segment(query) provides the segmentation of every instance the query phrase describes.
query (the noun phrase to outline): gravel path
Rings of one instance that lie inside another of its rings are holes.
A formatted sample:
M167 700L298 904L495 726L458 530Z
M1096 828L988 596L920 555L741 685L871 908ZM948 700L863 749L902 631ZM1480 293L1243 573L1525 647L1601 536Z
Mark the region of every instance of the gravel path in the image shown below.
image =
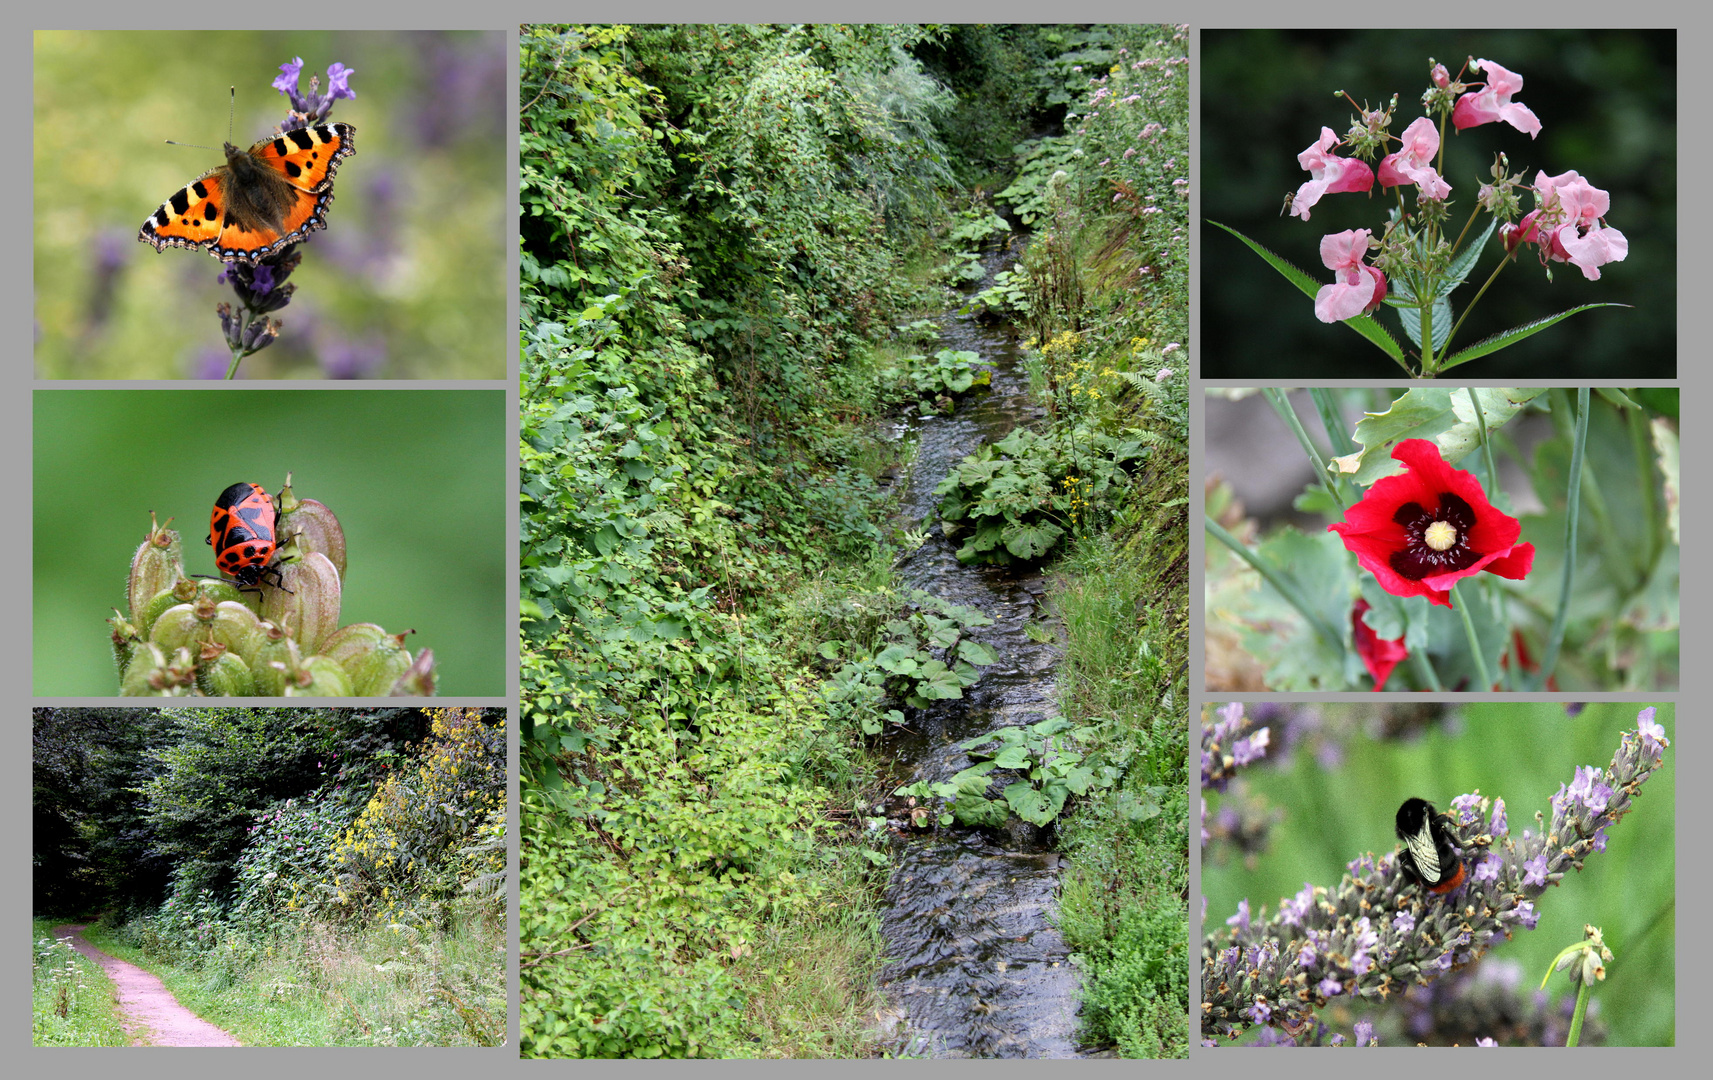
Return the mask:
M157 977L134 965L101 952L81 936L84 925L57 925L53 932L58 939L68 939L78 952L99 964L114 984L123 1025L133 1038L133 1045L170 1046L241 1046L233 1036L202 1019L178 1003Z

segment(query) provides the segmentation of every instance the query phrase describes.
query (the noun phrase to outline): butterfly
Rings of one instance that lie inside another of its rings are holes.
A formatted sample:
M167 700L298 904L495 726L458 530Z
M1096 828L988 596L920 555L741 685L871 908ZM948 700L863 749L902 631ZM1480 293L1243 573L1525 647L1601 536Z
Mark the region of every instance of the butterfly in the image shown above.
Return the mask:
M246 151L225 142L226 165L211 170L171 196L143 223L138 238L161 251L168 247L205 248L217 259L254 264L326 226L325 214L333 199L333 180L340 161L354 153L354 127L343 122L291 130L257 142Z

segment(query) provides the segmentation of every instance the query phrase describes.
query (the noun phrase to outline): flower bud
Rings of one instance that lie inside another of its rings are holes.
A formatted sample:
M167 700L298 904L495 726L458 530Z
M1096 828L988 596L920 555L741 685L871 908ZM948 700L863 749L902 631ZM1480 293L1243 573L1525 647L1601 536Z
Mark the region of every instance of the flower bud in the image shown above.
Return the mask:
M148 603L162 592L171 588L184 577L182 547L178 533L156 524L151 511L151 528L145 540L134 554L127 583L130 615L133 623L143 624L142 612Z
M1443 89L1449 88L1450 84L1449 70L1442 64L1436 63L1430 71L1430 78L1434 86Z
M320 651L322 643L337 629L341 599L340 574L328 557L319 552L311 552L296 561L281 565L282 588L264 588L260 605L263 618L285 629L295 637L304 653L312 655Z

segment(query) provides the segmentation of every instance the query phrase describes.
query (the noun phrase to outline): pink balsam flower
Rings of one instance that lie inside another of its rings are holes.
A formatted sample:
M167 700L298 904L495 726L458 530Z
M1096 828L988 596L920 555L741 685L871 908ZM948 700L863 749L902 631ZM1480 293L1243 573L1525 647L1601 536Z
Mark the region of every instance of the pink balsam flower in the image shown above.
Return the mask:
M1370 230L1360 229L1324 236L1320 248L1324 265L1335 271L1335 283L1323 287L1317 292L1314 305L1316 317L1321 321L1329 323L1344 321L1373 310L1385 299L1388 285L1382 272L1363 263L1371 236Z
M1384 158L1379 167L1379 180L1383 186L1391 187L1414 182L1418 187L1421 197L1442 200L1450 194L1451 186L1439 176L1431 164L1439 149L1440 141L1437 129L1429 117L1421 117L1410 124L1403 133L1400 149Z
M1358 160L1338 157L1328 151L1340 141L1331 128L1323 127L1320 138L1298 155L1299 164L1311 174L1312 179L1300 186L1290 212L1306 221L1310 219L1310 209L1324 194L1355 191L1369 191L1373 185L1374 174L1368 165Z
M1539 206L1514 226L1503 226L1500 231L1507 250L1512 252L1521 243L1539 244L1543 261L1568 262L1578 267L1588 280L1599 280L1601 265L1622 260L1627 256L1628 240L1619 230L1605 226L1602 220L1609 209L1609 193L1592 186L1573 169L1553 178L1542 170L1538 175L1533 189Z
M1523 88L1524 81L1522 77L1489 60L1481 59L1471 62L1471 68L1486 75L1487 81L1481 90L1465 93L1455 103L1452 120L1458 130L1502 120L1535 138L1541 129L1540 122L1529 108L1510 99Z

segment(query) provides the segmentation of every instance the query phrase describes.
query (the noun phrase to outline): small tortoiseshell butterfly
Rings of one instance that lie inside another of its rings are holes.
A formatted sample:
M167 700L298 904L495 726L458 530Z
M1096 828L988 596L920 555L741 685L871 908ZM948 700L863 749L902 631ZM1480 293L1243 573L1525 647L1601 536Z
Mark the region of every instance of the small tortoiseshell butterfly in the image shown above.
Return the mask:
M354 152L354 127L343 122L289 131L258 142L245 152L229 143L223 144L228 164L213 169L173 195L144 222L138 237L161 251L169 247L206 248L216 259L254 264L326 225L325 214L333 199L333 180L339 163Z

